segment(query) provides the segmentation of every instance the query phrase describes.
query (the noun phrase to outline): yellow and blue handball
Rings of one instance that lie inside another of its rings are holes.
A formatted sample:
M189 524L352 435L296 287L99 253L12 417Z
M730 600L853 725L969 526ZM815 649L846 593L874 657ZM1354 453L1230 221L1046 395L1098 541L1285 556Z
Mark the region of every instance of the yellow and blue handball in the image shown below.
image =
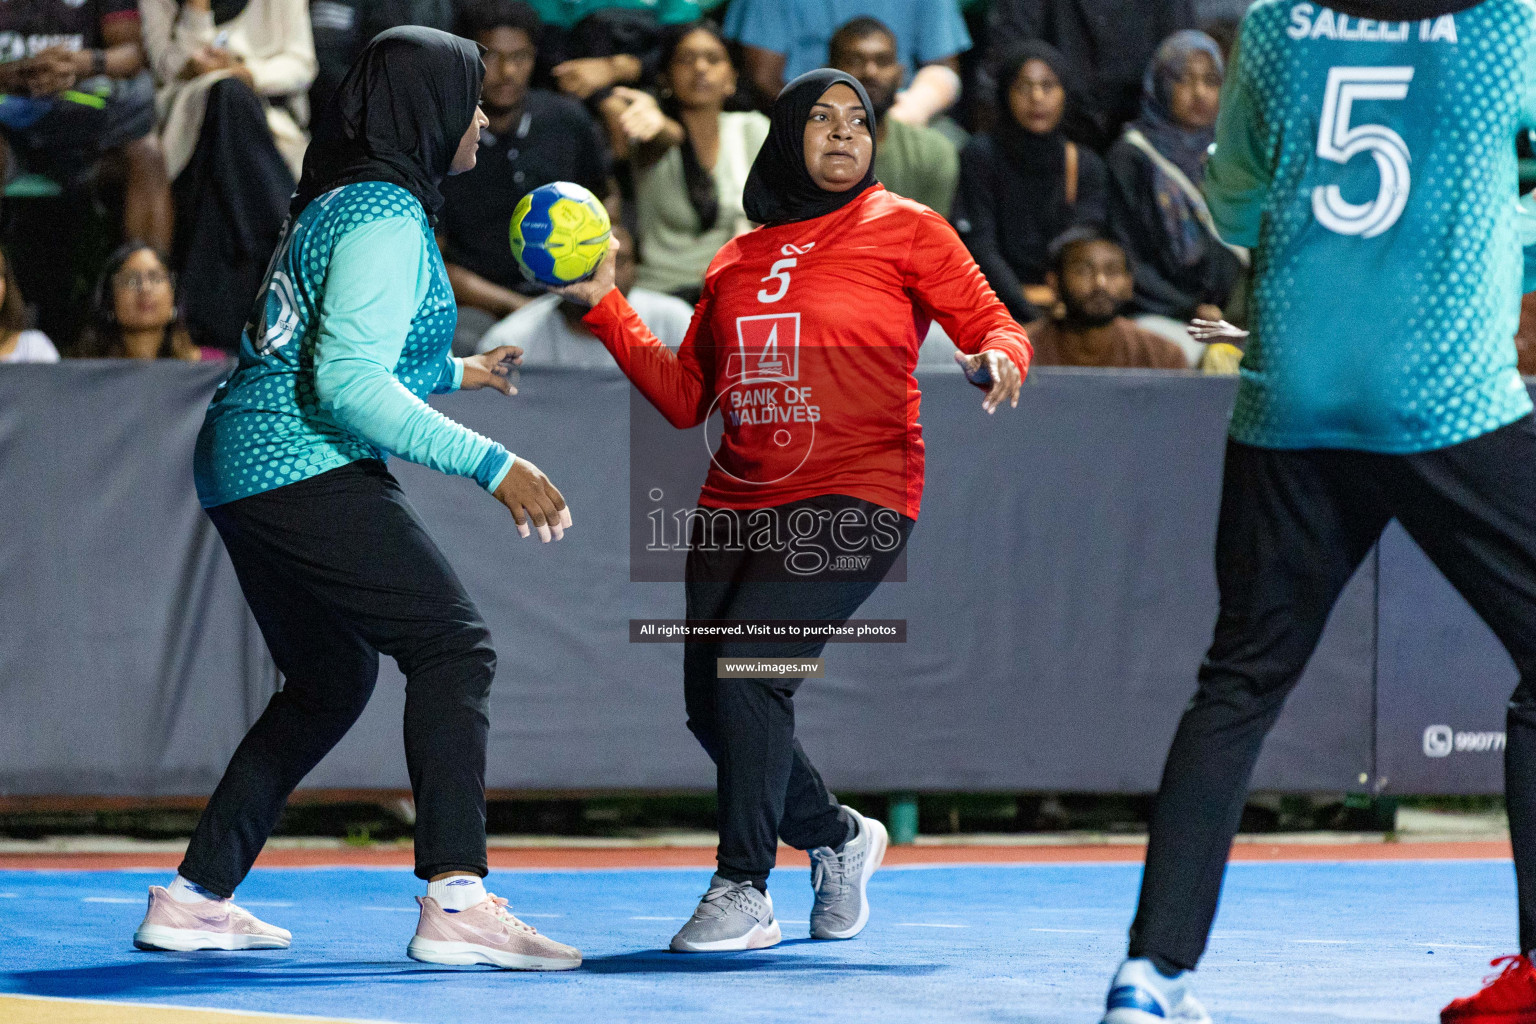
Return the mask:
M520 267L530 278L547 285L568 285L585 279L596 270L607 252L611 235L610 217L600 200L586 188L570 182L555 182L535 189L523 197L515 209L510 222L511 250Z

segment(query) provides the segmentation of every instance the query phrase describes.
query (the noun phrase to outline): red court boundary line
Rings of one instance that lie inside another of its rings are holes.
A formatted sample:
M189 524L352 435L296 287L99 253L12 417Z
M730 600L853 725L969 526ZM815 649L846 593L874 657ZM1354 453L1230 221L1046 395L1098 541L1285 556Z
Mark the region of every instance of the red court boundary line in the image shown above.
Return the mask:
M1511 859L1510 841L1364 843L1239 843L1231 859L1244 862L1454 860ZM705 867L714 865L713 849L703 847L613 848L571 846L539 848L493 848L488 855L492 869L565 869ZM1145 847L1126 844L1075 846L911 846L890 848L885 863L892 865L1107 863L1141 863ZM136 853L0 854L0 870L116 870L133 868L174 869L182 858L174 852ZM261 867L410 867L414 863L409 848L377 849L276 850L263 853L256 863ZM807 866L805 853L780 849L779 866Z

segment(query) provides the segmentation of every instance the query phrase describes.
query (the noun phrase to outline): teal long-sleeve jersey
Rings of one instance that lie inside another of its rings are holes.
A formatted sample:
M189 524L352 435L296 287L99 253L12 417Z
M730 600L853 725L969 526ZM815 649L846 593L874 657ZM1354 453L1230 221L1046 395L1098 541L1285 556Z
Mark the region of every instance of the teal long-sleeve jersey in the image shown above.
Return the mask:
M1390 453L1421 452L1461 443L1511 423L1532 411L1513 347L1522 292L1536 288L1525 262L1536 219L1518 199L1516 133L1536 125L1536 1L1489 0L1459 13L1416 22L1366 21L1298 0L1260 0L1248 13L1224 91L1215 150L1207 170L1206 195L1224 240L1254 249L1253 328L1231 426L1236 441L1267 448L1344 448Z
M197 442L193 472L201 504L207 508L296 482L362 459L384 459L389 452L445 472L469 477L493 491L511 467L514 458L504 447L443 416L424 402L427 395L455 390L462 379L463 365L450 354L457 313L445 267L421 204L404 188L384 182L361 182L331 191L309 203L282 239L265 285L262 320L242 341L238 367L213 397Z

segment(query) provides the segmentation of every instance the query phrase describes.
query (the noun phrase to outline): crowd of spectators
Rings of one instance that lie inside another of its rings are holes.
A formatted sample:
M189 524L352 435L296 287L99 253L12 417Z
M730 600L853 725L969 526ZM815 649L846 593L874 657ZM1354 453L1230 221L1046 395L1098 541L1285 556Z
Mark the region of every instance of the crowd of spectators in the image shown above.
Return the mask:
M878 116L876 175L890 189L948 216L1013 316L1035 337L1039 364L1189 369L1207 360L1184 326L1193 318L1242 320L1247 254L1220 241L1198 189L1217 117L1226 53L1246 0L171 0L8 0L0 6L0 125L5 171L0 240L17 260L0 259L0 361L46 361L64 357L217 359L237 348L301 168L310 113L326 103L350 62L374 33L399 24L425 24L473 38L485 51L484 109L489 118L475 170L447 180L437 233L461 316L454 350L462 355L509 343L527 348L526 365L607 365L577 313L524 280L508 248L508 221L522 195L553 180L577 181L605 200L622 241L620 283L643 320L669 345L680 343L709 262L724 243L751 227L741 200L747 173L768 131L764 111L785 81L816 66L836 66L862 81ZM63 211L95 211L94 232L49 227L48 203ZM943 366L947 341L936 328L925 343L923 363ZM27 307L22 289L44 291Z

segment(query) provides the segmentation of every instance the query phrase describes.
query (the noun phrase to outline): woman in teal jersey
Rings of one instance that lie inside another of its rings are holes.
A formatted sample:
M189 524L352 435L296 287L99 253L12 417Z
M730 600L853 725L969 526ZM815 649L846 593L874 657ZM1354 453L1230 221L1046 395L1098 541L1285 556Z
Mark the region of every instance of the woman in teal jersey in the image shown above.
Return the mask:
M423 401L431 393L491 387L511 395L507 374L521 352L507 347L462 361L449 356L456 315L449 279L430 230L443 176L473 168L484 115L477 106L484 70L474 43L427 28L401 28L379 34L354 64L318 123L289 219L241 347L239 366L214 397L198 440L194 469L199 496L227 547L242 589L286 683L239 746L198 827L172 886L151 888L150 910L134 939L144 949L284 948L291 936L236 907L230 900L275 825L289 793L356 722L375 684L380 652L395 658L406 678L405 746L417 812L416 873L429 884L409 956L438 963L485 963L526 970L578 967L581 954L524 926L480 881L486 873L484 766L495 655L480 614L383 464L387 452L476 481L510 509L522 534L558 539L572 523L561 494L535 466L437 412Z

